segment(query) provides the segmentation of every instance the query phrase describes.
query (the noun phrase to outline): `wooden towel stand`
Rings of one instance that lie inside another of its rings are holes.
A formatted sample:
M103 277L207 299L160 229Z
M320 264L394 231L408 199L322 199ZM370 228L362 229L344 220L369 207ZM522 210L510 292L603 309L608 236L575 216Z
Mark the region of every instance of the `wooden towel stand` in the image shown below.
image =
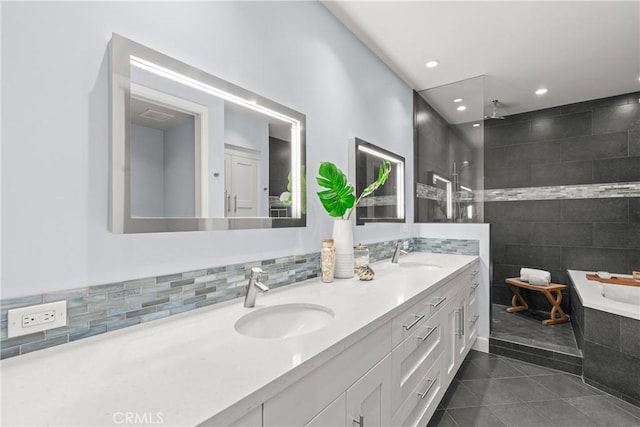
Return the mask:
M552 283L546 286L542 286L532 285L517 278L507 278L506 281L513 293L512 302L512 306L506 309L510 313L528 310L528 305L521 294L521 288L542 292L553 306L550 313L550 318L542 321L542 325L550 325L564 323L569 320L560 305L562 300L562 290L568 287L562 284L556 284ZM555 316L559 313L559 317Z

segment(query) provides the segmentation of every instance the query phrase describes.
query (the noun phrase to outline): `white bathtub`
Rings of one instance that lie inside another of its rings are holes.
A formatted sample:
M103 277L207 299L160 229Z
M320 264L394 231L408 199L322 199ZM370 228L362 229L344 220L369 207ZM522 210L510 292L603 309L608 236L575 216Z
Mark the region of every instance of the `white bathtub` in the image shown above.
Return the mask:
M579 296L583 306L608 312L614 314L640 320L640 287L620 285L605 284L595 281L588 280L585 275L592 272L573 270L568 270L576 291Z

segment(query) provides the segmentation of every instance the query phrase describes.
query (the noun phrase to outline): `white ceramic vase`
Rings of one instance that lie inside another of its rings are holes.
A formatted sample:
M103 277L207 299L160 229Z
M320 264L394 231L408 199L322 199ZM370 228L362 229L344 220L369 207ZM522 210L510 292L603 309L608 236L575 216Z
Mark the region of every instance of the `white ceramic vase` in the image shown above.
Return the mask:
M342 219L334 219L333 235L335 250L335 269L334 278L354 278L354 262L353 239L353 228L350 220Z

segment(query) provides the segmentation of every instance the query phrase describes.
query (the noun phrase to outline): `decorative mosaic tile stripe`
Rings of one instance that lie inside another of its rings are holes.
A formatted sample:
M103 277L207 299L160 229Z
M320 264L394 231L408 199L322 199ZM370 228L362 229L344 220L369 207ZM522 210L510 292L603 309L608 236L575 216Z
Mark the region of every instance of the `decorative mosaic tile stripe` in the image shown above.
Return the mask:
M414 250L422 252L427 252L449 254L472 255L479 256L479 240L449 239L419 238L414 238Z
M593 184L540 187L497 189L486 190L474 193L474 201L482 202L505 201L542 200L565 199L606 198L640 197L640 182L629 182L627 183L615 183Z
M379 206L393 206L397 204L397 197L394 195L390 195L388 196L371 196L363 198L360 202L358 206L360 207Z
M419 198L440 201L446 200L446 191L442 189L421 183L416 183L416 196Z
M101 334L244 296L251 267L261 267L265 272L264 280L271 289L284 286L320 276L320 254L316 253L297 255L160 276L54 292L38 295L0 300L0 358L7 358ZM62 300L67 300L68 326L13 338L7 338L7 314L9 309ZM473 253L471 241L408 238L411 250L420 250L441 253L478 254L477 250ZM397 240L368 244L371 263L392 257Z

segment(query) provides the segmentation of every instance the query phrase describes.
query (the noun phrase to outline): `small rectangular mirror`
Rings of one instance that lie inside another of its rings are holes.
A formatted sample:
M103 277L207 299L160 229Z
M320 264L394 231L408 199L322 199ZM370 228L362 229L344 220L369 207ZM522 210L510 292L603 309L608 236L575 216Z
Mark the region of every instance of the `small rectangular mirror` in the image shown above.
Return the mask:
M110 42L111 92L111 203L110 222L112 232L121 233L213 230L220 229L296 227L305 226L305 115L154 50L115 34Z
M368 222L405 222L405 194L404 190L405 176L404 170L405 158L358 138L353 138L350 142L349 154L350 158L349 174L351 182L355 182L356 196L359 196L366 187L377 179L381 163L385 160L391 162L391 172L385 183L371 194L361 200L356 209L356 225L363 225Z

